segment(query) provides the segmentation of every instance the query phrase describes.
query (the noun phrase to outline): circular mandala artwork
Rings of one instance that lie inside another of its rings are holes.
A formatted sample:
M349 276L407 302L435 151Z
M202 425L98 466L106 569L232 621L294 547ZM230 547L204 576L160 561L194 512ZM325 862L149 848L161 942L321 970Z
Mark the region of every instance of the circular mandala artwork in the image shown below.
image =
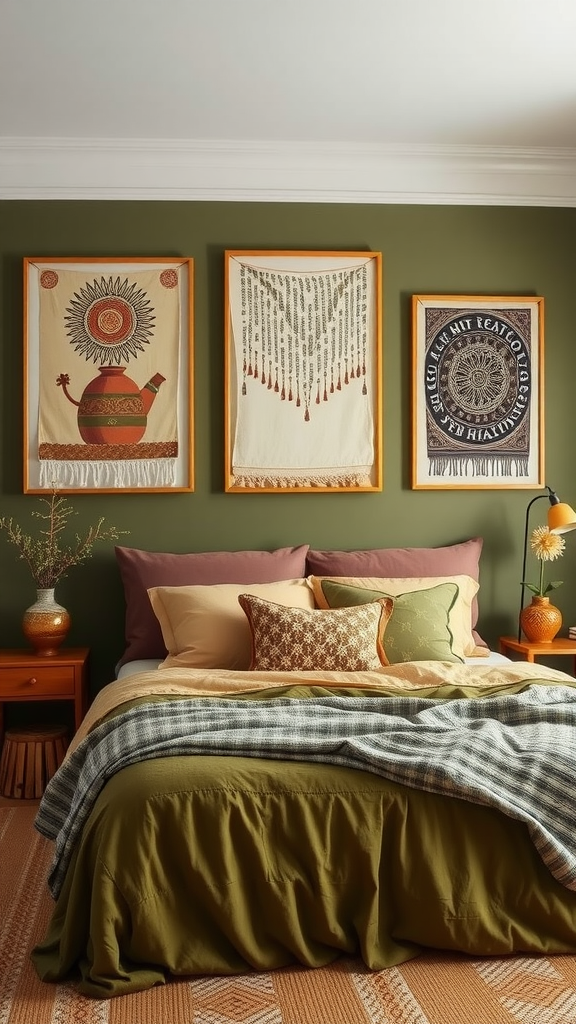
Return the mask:
M144 291L127 279L102 278L85 283L74 296L66 310L65 321L68 335L75 351L96 363L115 363L119 365L138 355L153 335L155 322L154 309Z
M136 319L132 307L125 300L113 297L98 300L88 307L85 318L86 330L90 337L99 341L104 345L113 345L126 340L132 336L136 323Z
M47 289L52 289L57 285L59 280L58 275L55 271L51 270L43 270L40 275L40 284L42 288Z
M473 314L469 316L460 314L442 325L432 338L426 352L425 365L426 404L430 428L428 434L429 448L452 450L462 445L469 449L484 449L508 442L523 426L530 414L531 372L528 346L514 325L503 317Z
M505 353L498 351L495 346L487 345L481 335L471 340L471 344L463 350L455 350L447 357L445 369L447 389L459 410L461 418L482 415L491 415L499 408L508 403L513 395L513 369L510 365Z
M177 272L173 269L168 269L160 272L160 282L163 287L167 288L172 289L176 287L178 283L178 277Z

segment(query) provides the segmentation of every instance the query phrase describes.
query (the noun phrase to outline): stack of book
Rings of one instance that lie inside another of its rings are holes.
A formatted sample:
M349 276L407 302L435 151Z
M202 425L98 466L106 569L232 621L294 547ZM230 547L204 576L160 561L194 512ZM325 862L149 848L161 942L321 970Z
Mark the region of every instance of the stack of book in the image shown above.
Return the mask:
M576 640L576 626L571 626L568 631L568 635L570 639Z

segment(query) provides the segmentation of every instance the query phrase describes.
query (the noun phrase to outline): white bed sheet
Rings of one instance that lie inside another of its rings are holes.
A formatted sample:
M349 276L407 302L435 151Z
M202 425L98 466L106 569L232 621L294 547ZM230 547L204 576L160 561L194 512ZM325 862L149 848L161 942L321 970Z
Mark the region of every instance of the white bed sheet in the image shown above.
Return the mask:
M117 678L120 679L136 673L156 670L162 662L162 659L146 659L124 663L117 671ZM490 651L489 657L475 657L465 658L465 663L472 665L476 664L482 666L508 663L512 660L496 651Z

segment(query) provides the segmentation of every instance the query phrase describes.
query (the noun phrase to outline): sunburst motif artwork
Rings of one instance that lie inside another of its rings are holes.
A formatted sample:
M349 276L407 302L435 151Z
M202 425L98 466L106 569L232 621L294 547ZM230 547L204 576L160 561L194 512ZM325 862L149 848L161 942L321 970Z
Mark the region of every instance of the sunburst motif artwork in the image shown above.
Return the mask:
M102 277L87 281L72 297L64 317L67 333L74 350L95 363L114 363L118 365L138 356L153 337L156 318L154 308L148 295L135 281L125 277Z
M192 261L186 258L78 259L70 257L52 260L25 258L26 430L26 491L35 492L50 489L55 482L59 490L98 491L136 490L141 491L192 490L193 481L192 438Z

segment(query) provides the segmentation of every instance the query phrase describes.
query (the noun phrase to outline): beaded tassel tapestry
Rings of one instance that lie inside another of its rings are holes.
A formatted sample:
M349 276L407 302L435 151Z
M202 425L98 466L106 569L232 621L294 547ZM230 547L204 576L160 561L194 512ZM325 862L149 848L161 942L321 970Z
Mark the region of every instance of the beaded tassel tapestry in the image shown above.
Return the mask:
M379 365L380 361L379 254L257 254L227 253L228 313L228 345L229 466L228 489L270 490L379 489Z
M413 487L543 487L542 451L542 299L413 296L414 406Z

